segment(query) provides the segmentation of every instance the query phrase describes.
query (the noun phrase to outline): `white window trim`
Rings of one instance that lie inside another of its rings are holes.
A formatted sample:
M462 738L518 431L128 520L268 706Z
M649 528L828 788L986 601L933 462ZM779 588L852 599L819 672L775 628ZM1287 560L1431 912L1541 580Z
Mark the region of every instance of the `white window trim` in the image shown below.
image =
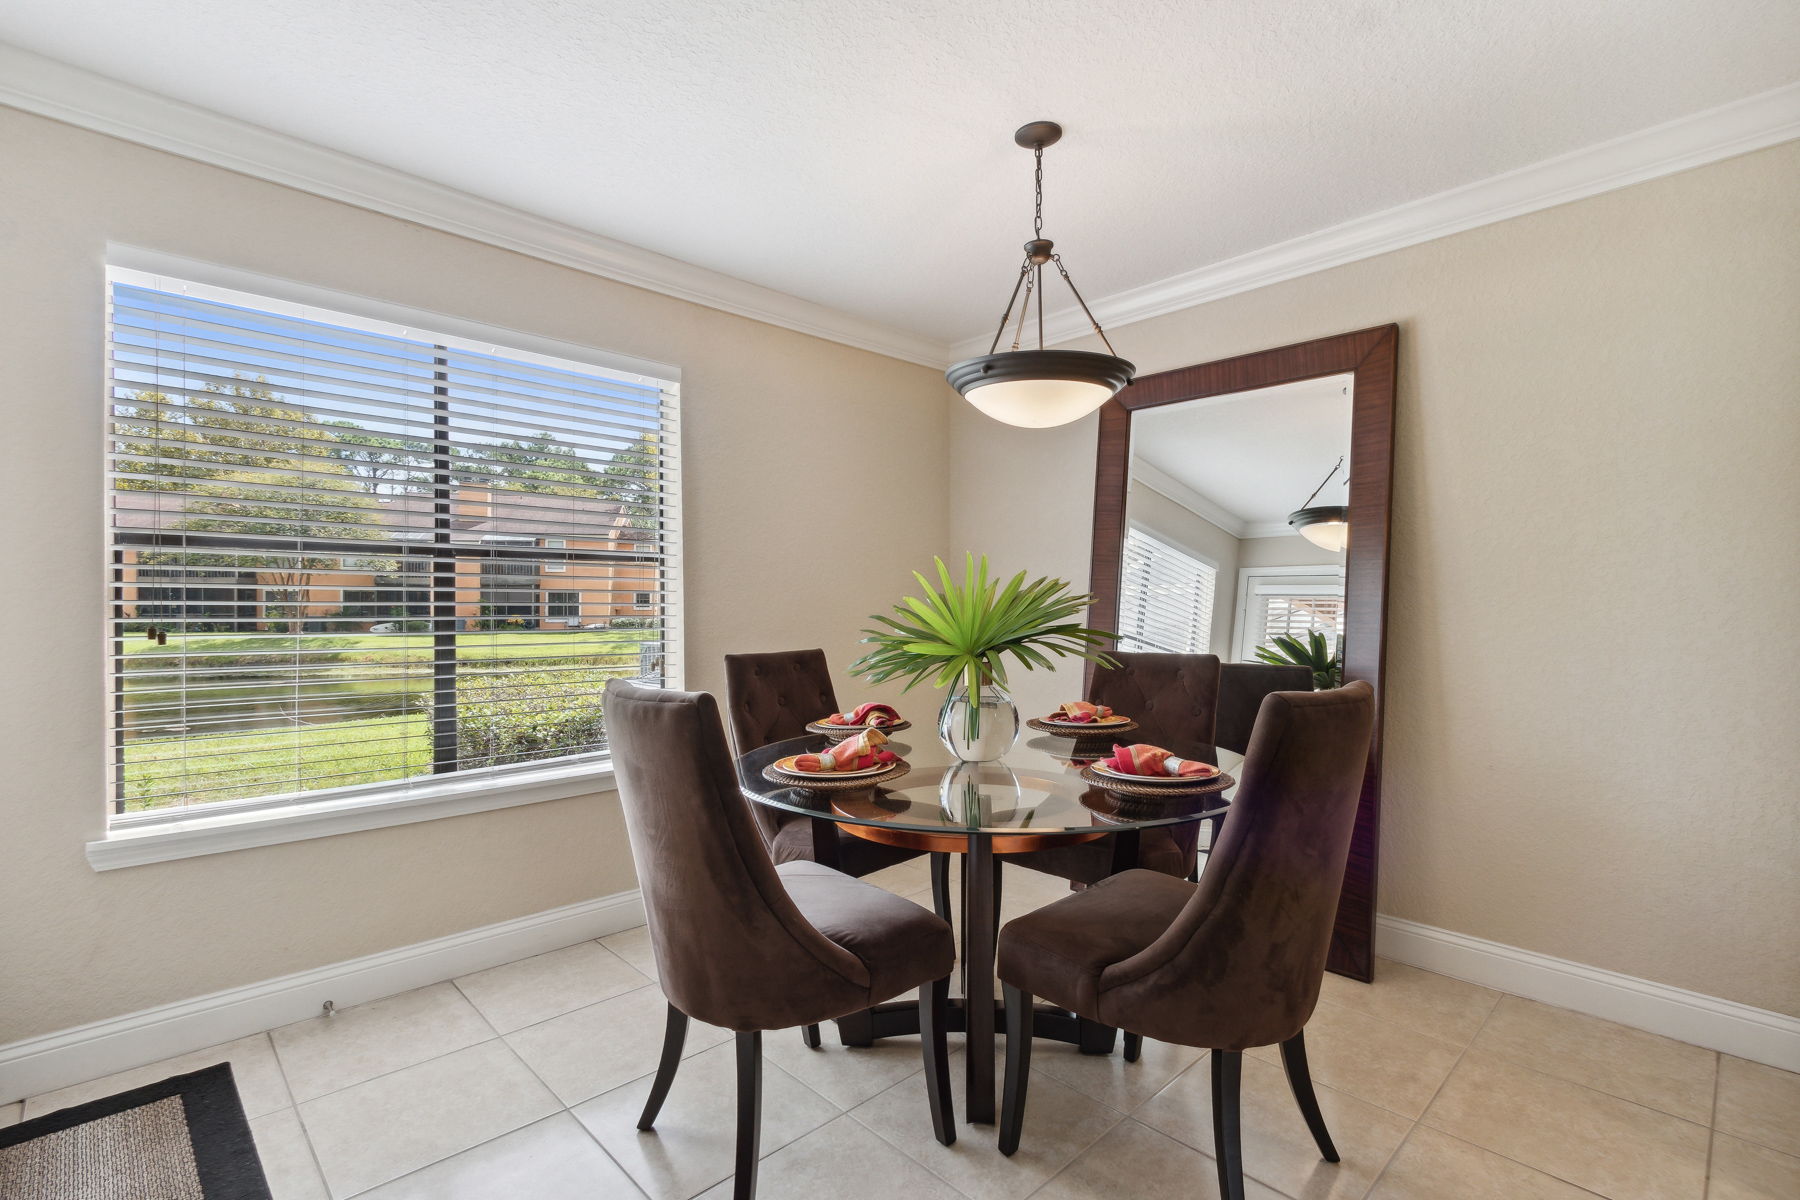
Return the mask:
M549 764L539 769L509 771L502 779L472 771L424 781L393 781L306 793L309 802L271 806L282 798L268 796L233 809L217 807L185 817L136 822L109 814L107 835L85 844L90 867L103 871L615 791L611 759L603 756ZM640 375L680 395L680 371L673 366L357 295L140 248L109 244L106 263L111 271L172 276L191 284L253 294L268 302L268 310L320 308L370 321L422 327L469 342L478 350L571 361L610 371ZM666 687L684 687L685 637L680 618L685 598L679 525L672 539L678 564L665 578L663 593L670 627L663 630L662 661ZM678 464L672 485L679 512L681 475ZM678 402L672 416L678 439L682 410Z
M1337 593L1342 594L1345 588L1345 572L1343 567L1327 565L1305 566L1260 566L1240 568L1231 644L1234 650L1233 661L1244 662L1258 661L1254 658L1255 646L1246 646L1247 624L1252 586L1257 580L1278 578L1319 580L1333 584Z
M397 782L307 793L321 798L307 803L268 807L280 798L263 798L258 806L138 824L115 824L106 837L86 843L86 856L92 869L102 871L380 828L614 791L614 773L610 759L554 763L537 770L509 774L503 781L471 773L420 782Z

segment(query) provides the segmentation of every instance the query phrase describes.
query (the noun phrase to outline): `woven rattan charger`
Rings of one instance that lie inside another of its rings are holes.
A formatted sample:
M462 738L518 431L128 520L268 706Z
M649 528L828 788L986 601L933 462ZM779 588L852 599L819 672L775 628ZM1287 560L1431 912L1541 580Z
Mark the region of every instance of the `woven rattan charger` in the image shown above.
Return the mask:
M910 728L911 721L903 719L892 724L873 726L853 726L829 725L819 721L809 723L804 727L806 732L832 738L837 741L874 729L888 735Z
M1103 775L1095 771L1091 765L1081 767L1080 775L1085 781L1115 794L1145 799L1187 797L1220 792L1235 786L1236 780L1229 774L1222 772L1216 776L1197 781L1191 786L1174 783L1133 783Z
M1029 728L1056 736L1076 739L1109 737L1134 731L1140 727L1136 722L1128 719L1124 722L1102 725L1092 723L1080 726L1052 723L1040 718L1027 718L1026 724Z
M779 770L772 764L763 769L762 775L765 780L783 786L811 792L824 793L864 790L889 783L910 773L910 765L903 760L897 760L886 772L844 779L834 779L831 772L809 773L795 773Z

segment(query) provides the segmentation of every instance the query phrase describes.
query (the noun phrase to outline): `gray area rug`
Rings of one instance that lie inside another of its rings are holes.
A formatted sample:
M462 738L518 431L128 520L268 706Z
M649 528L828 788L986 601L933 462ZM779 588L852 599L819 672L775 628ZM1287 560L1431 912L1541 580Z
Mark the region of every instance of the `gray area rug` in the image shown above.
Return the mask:
M228 1062L56 1112L0 1130L0 1196L8 1200L272 1200Z

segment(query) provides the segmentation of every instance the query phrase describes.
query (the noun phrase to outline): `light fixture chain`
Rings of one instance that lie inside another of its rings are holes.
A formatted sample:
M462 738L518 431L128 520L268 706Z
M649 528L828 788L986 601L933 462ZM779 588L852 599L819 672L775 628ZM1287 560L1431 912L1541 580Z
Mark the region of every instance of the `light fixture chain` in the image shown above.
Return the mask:
M1034 178L1035 204L1034 209L1034 237L1042 239L1043 219L1042 213L1043 203L1043 146L1039 145L1034 148L1035 167Z

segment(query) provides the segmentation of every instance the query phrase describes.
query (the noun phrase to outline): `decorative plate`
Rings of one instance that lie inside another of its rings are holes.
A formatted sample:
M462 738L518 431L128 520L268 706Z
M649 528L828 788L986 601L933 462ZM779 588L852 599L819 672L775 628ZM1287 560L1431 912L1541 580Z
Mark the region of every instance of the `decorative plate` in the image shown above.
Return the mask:
M911 721L902 719L891 724L874 726L851 726L826 724L822 721L809 722L805 727L807 732L840 740L871 729L877 729L886 736L911 727Z
M794 765L799 755L783 757L772 764L773 769L784 775L807 779L860 779L882 774L892 769L893 763L878 763L866 768L848 770L818 771L804 771Z
M1163 775L1144 775L1121 772L1108 766L1103 762L1093 762L1092 767L1095 772L1109 779L1135 783L1174 784L1200 784L1209 782L1222 773L1217 767L1209 766L1209 773L1198 775L1177 776Z

